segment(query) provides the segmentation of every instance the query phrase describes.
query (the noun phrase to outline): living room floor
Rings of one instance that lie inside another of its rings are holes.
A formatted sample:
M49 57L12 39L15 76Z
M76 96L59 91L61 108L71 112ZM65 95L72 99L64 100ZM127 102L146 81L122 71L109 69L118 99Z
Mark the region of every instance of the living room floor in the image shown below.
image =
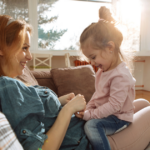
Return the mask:
M143 98L149 101L150 103L150 91L140 90L136 90L136 97L134 98L138 99L139 98Z

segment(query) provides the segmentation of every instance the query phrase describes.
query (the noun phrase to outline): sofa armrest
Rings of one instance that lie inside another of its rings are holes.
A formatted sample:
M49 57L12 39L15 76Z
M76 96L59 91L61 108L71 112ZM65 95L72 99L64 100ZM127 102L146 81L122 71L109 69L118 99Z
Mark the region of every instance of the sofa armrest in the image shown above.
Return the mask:
M49 88L55 92L57 95L57 89L52 78L51 72L49 71L31 71L34 76L35 77L37 81L40 86L45 86Z
M6 117L3 113L0 112L0 135L1 139L0 144L0 150L23 150L23 148L16 137L16 136L8 121Z

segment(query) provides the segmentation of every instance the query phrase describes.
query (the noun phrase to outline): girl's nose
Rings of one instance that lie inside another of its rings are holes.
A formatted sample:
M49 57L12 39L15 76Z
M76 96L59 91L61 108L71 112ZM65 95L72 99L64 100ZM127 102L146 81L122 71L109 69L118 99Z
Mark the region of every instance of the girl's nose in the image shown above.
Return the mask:
M32 55L30 51L29 50L26 56L26 57L28 60L28 61L32 60Z
M91 65L95 65L95 63L92 59L91 61Z

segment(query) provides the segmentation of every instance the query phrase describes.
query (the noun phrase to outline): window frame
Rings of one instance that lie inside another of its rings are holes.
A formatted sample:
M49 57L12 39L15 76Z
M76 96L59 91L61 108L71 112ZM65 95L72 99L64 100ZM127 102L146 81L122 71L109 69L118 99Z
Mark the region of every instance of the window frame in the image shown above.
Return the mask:
M44 53L42 54L52 53L53 55L60 56L64 55L66 52L70 54L70 56L78 56L79 54L80 53L76 50L51 50L43 49L38 47L38 11L37 13L38 0L28 0L29 19L29 23L32 25L34 33L31 37L31 49L30 49L32 53ZM145 21L148 21L149 19L149 23L150 25L150 21L147 14L147 18L142 17L145 16L143 15L147 12L143 12L142 11L141 16L140 25L141 23L140 32L140 43L139 41L140 47L138 53L137 51L137 56L150 56L150 45L147 49L144 42L147 37L149 37L148 33L148 31L146 35L145 32L144 24L146 23ZM112 2L116 0L112 0L111 2L104 2L107 3L114 3ZM90 0L85 1L87 2L90 1ZM91 0L91 1L91 2L95 2L93 1ZM143 18L144 18L144 23L143 21ZM148 43L148 39L146 42ZM102 4L103 0L101 2ZM83 1L85 0L81 0ZM149 10L150 12L150 9Z

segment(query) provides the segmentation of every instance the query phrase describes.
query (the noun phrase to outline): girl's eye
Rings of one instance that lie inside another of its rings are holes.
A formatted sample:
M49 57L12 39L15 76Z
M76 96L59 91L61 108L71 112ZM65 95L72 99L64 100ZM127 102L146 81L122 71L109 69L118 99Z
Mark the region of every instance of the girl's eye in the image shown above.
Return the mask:
M95 58L95 56L90 59L93 59L94 61Z

